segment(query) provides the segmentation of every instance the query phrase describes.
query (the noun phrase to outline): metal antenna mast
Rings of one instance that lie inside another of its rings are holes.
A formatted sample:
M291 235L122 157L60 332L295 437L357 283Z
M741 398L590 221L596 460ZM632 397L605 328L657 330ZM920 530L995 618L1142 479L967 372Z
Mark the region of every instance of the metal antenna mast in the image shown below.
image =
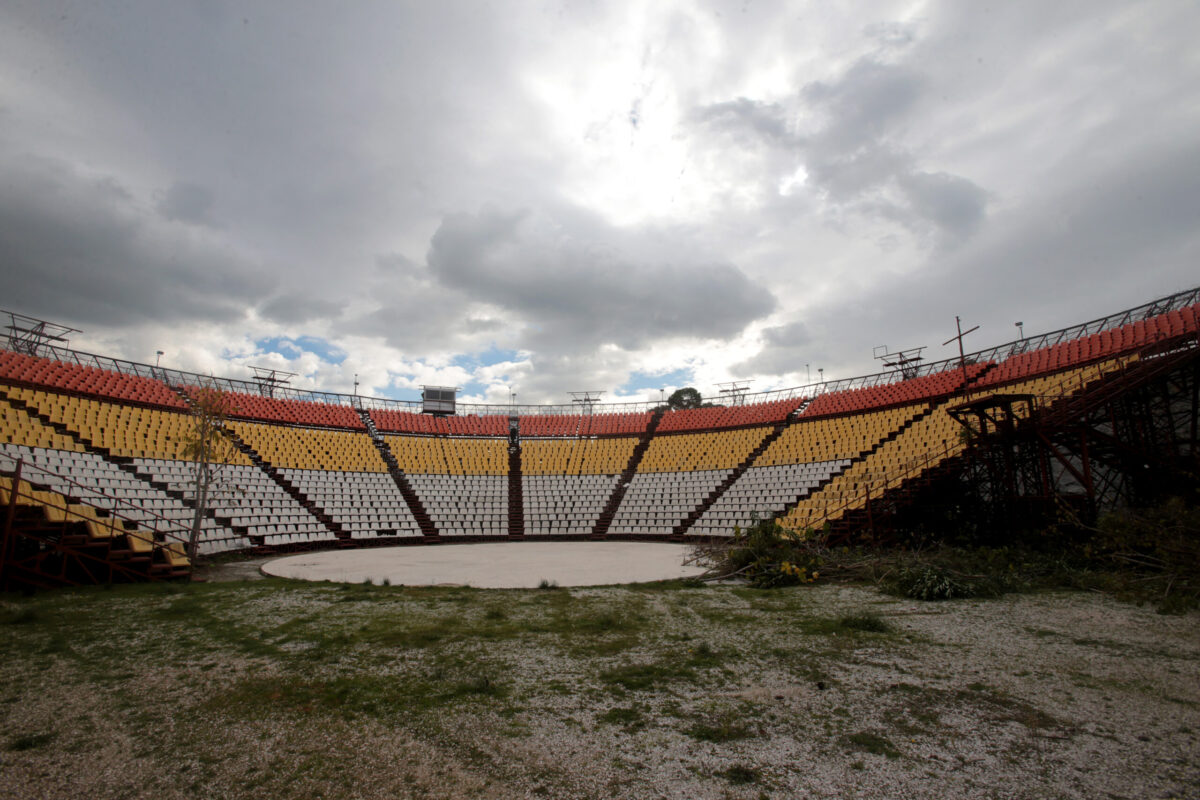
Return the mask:
M977 325L964 332L961 327L961 321L960 317L956 315L956 323L957 335L943 343L943 347L951 343L950 342L957 340L960 357L959 363L962 374L963 388L967 398L971 397L967 382L967 375L963 340L965 336L979 329L980 326Z
M254 376L253 380L259 384L260 392L264 397L273 398L275 389L279 386L284 386L289 383L292 377L296 377L298 374L279 370L251 365L250 369L254 371Z

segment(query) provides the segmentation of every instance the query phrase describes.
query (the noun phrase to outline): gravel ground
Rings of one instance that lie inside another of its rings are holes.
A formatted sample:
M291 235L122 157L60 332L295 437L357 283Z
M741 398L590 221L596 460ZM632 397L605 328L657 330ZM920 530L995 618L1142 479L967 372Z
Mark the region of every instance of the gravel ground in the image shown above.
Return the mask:
M879 798L1200 798L1200 615L1164 616L1096 594L1041 594L933 604L897 600L860 587L814 586L763 592L732 587L526 591L436 590L304 585L270 580L165 590L143 587L1 599L0 798L250 797Z

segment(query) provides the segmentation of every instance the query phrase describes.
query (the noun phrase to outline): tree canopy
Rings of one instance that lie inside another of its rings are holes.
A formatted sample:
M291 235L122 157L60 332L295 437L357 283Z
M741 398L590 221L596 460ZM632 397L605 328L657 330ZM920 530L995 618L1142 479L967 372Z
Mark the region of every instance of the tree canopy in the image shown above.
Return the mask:
M678 410L700 408L703 401L700 392L694 388L690 387L679 388L671 394L667 400L667 406L673 410Z

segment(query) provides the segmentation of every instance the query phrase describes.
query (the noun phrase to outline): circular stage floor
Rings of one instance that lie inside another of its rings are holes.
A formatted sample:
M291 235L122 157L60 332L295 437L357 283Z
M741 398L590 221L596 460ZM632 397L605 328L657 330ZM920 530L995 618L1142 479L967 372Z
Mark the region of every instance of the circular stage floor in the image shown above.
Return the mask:
M304 580L379 584L386 579L391 585L465 585L480 588L537 588L544 580L561 586L586 586L643 582L696 576L705 571L699 567L682 565L690 547L684 545L653 542L523 542L407 546L316 552L283 557L266 562L261 569L267 575Z

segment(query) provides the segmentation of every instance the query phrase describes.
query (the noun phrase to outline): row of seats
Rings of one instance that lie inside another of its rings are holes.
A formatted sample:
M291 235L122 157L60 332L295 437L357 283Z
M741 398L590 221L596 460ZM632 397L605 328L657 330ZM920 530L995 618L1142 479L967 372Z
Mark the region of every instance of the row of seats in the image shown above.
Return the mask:
M404 472L412 474L425 474L436 473L460 475L474 474L489 475L508 475L508 439L427 437L387 435L384 440L399 466Z
M696 521L690 530L692 534L731 536L738 527L744 529L753 524L755 520L774 517L820 486L832 476L850 465L849 459L805 464L790 464L748 468Z
M754 448L758 446L772 429L764 427L755 427L707 433L683 434L653 437L637 468L637 472L675 472L720 469L733 469L746 459Z
M609 528L609 534L650 534L667 535L732 473L731 468L683 473L638 473L631 480Z
M169 568L185 568L189 566L185 543L177 539L157 540L153 532L145 530L89 505L84 504L58 491L39 487L35 484L42 478L35 468L30 473L34 480L16 480L0 473L0 507L8 508L12 506L31 508L40 513L44 526L58 529L57 534L78 536L81 528L89 543L113 550L120 550L151 557ZM8 454L0 452L0 471L11 469L12 463Z
M508 532L508 502L507 477L497 475L463 475L414 474L408 478L441 536L506 536Z
M227 415L232 418L259 420L267 422L360 430L365 430L365 425L355 410L351 406L293 399L278 399L245 393L225 392ZM212 391L206 387L188 387L184 390L194 399L200 397L203 392Z
M390 474L375 472L353 472L303 469L282 469L284 476L354 538L385 536L421 536L419 526Z
M442 416L404 411L371 409L369 414L377 430L385 432L438 435L473 436L495 437L508 435L508 417L504 415L468 415Z
M910 405L850 416L812 419L802 418L786 428L755 462L757 466L822 462L856 457L899 429L923 409L925 405Z
M1187 335L1195 335L1200 329L1200 305L1193 305L1144 320L1138 320L1116 328L1031 351L1012 355L979 382L978 386L994 386L1044 373L1050 373L1081 364L1132 352L1159 341Z
M219 466L209 490L209 506L216 516L230 521L230 528L223 528L214 520L206 520L204 525L227 532L223 535L235 539L237 547L249 547L248 536L263 537L265 544L279 544L293 541L282 537L303 536L305 540L335 540L335 536L323 523L263 471L251 465L231 465ZM159 459L135 459L134 463L139 475L191 497L195 489L197 464ZM202 540L204 552L216 552L223 548ZM232 528L245 529L245 534L233 532Z
M99 511L112 518L127 521L144 530L177 540L189 538L195 512L184 503L120 468L103 457L93 453L64 451L7 444L0 445L1 463L7 472L18 459L32 467L28 472L23 468L23 475L52 491L71 497L78 503ZM204 519L201 528L202 544L238 538L232 532L210 519ZM245 546L246 542L237 542L234 546Z
M587 474L583 475L527 475L522 476L525 534L530 535L587 535L592 531L619 478L615 475Z
M193 433L195 419L181 412L115 403L106 400L14 387L9 390L9 396L22 401L30 408L77 433L96 447L102 448L116 456L187 460L187 444ZM220 454L220 458L234 463L249 464L248 458L231 445Z
M764 402L733 406L717 406L705 408L679 410L665 413L656 429L656 432L691 430L703 431L746 426L774 424L782 421L803 404L805 398L797 397Z
M964 385L964 370L958 367L938 373L882 385L824 393L815 397L802 414L802 418L809 419L823 416L853 414L868 410L908 404L943 397L960 391ZM966 364L966 381L972 381L991 366L991 362Z
M13 384L54 389L70 393L104 397L124 402L187 410L187 405L180 397L163 383L153 378L122 373L8 351L0 351L0 380Z
M527 475L618 475L626 469L638 441L637 437L615 437L611 438L523 440L521 448L522 474Z
M276 467L315 470L336 470L352 472L387 472L387 466L371 438L367 434L340 430L318 429L235 421L230 423L230 428L266 461Z

